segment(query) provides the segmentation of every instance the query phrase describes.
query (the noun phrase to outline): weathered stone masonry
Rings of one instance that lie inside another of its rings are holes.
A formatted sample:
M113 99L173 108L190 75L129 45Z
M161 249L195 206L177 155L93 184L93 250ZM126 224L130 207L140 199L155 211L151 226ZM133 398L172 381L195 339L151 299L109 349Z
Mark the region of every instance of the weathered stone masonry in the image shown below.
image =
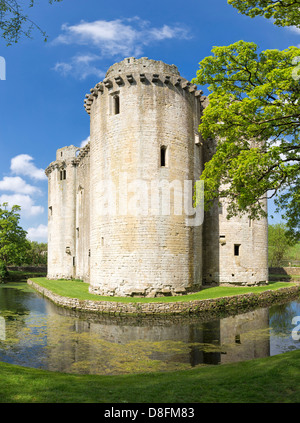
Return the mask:
M188 223L184 207L178 211L178 196L183 195L187 180L193 184L199 179L205 163L210 158L209 146L203 145L198 129L202 113L207 101L201 90L180 76L176 66L144 58L129 58L109 68L105 79L89 91L83 104L90 117L90 143L82 149L71 146L57 150L56 159L46 170L49 181L49 207L48 278L79 278L90 283L90 291L101 295L140 296L180 295L187 292L199 290L204 283L226 283L257 284L268 280L267 259L267 220L251 221L245 217L226 220L226 203L221 211L217 206L205 215L203 225ZM164 212L161 201L163 194L161 188L165 184L170 195L170 213Z

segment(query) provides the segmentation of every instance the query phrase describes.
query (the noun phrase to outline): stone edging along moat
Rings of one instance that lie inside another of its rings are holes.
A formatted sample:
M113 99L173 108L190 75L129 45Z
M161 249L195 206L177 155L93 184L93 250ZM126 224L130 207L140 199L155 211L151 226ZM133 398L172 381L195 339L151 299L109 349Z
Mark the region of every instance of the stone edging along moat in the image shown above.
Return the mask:
M282 301L299 295L300 291L300 285L272 290L268 290L255 295L255 293L241 294L234 296L221 297L213 299L186 301L180 301L165 303L154 302L144 303L124 303L112 301L103 301L81 300L74 298L64 297L54 293L47 289L42 287L29 279L27 283L44 296L59 306L70 309L86 312L96 312L100 314L109 314L117 316L128 315L135 315L144 316L158 314L170 314L174 315L183 314L197 314L205 311L240 310L247 307L268 306L276 302Z

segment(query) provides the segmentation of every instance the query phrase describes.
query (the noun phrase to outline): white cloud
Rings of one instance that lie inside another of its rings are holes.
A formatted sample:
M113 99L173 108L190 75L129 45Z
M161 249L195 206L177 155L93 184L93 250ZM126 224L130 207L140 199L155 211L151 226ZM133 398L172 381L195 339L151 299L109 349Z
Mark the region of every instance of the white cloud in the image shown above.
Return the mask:
M190 38L188 34L186 29L179 26L169 27L171 26L165 25L161 28L155 28L150 30L149 33L150 38L153 38L153 40L159 40L176 38L185 39Z
M180 25L164 25L161 27L151 27L150 23L137 17L133 18L111 20L113 21L98 20L91 22L82 21L75 25L64 24L62 27L62 32L51 44L60 44L85 46L97 48L97 54L86 53L75 56L67 62L60 62L55 65L54 70L62 72L63 75L75 72L82 79L89 75L94 74L101 78L106 74L96 66L90 65L106 56L111 57L119 56L124 57L141 55L146 45L163 40L177 39L181 39L185 40L191 38L188 29Z
M31 195L36 193L40 193L40 191L38 188L28 184L20 177L16 176L18 177L4 177L2 181L0 181L0 191L11 191L17 193L27 194Z
M45 209L41 206L35 205L33 200L32 199L29 195L21 194L12 194L14 195L2 194L4 195L0 195L0 204L4 203L8 203L11 208L14 205L19 205L21 208L21 213L26 217L34 217L39 215L43 213Z
M60 72L63 76L67 75L71 72L73 68L71 64L66 63L62 62L57 62L54 68L54 70Z
M11 171L15 174L28 176L36 180L46 180L47 178L45 174L44 169L39 169L32 163L33 159L32 157L26 154L20 154L12 159L11 162Z
M81 148L85 146L90 140L90 136L89 135L86 139L81 142L80 147Z
M99 60L99 56L86 54L84 55L78 55L71 58L69 63L63 62L57 62L53 69L63 75L63 76L72 75L81 80L86 79L88 76L93 75L100 79L105 77L105 72L96 66L92 65L92 62Z
M37 227L31 227L27 229L28 236L26 237L32 241L45 242L47 242L48 234L48 227L45 225L41 224Z
M287 26L289 27L284 27L291 31L295 33L300 35L300 28L299 28L295 26Z

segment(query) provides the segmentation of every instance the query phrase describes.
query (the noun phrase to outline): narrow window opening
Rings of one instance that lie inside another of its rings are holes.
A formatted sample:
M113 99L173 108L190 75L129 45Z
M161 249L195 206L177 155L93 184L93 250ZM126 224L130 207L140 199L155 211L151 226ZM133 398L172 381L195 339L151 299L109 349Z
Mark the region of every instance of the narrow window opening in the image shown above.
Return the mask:
M234 247L234 254L235 256L239 256L240 254L240 244L235 244Z
M101 240L101 246L104 246L104 237L102 237Z
M241 344L240 335L236 335L235 338L235 343L240 344Z
M60 180L65 180L66 178L66 170L61 170L60 173Z
M53 210L51 205L49 208L49 216L52 216Z
M253 219L249 218L249 227L252 227L252 220Z
M161 167L165 167L167 166L166 159L167 159L166 155L167 151L167 147L163 146L161 146L160 153L160 163Z
M114 106L114 114L119 114L120 112L120 100L119 95L115 95L113 98Z
M221 236L219 237L224 239L225 237L225 235L219 235Z
M77 265L76 264L76 260L74 256L73 258L73 266Z
M79 227L77 227L76 230L77 238L79 238Z

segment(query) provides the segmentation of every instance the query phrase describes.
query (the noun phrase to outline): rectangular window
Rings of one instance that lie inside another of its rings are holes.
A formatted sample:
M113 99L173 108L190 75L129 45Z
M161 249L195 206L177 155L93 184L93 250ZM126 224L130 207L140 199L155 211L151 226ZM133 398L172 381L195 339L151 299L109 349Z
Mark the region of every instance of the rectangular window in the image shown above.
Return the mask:
M167 147L165 146L161 146L160 151L160 166L162 167L166 167L167 165Z
M235 256L239 256L240 254L240 244L235 244L234 247L234 254Z
M120 114L120 92L118 91L111 93L109 97L109 114L111 115L115 115Z
M66 178L66 170L61 170L60 173L60 180L65 180Z
M114 115L115 114L119 114L120 112L120 100L119 95L115 95L113 98Z

